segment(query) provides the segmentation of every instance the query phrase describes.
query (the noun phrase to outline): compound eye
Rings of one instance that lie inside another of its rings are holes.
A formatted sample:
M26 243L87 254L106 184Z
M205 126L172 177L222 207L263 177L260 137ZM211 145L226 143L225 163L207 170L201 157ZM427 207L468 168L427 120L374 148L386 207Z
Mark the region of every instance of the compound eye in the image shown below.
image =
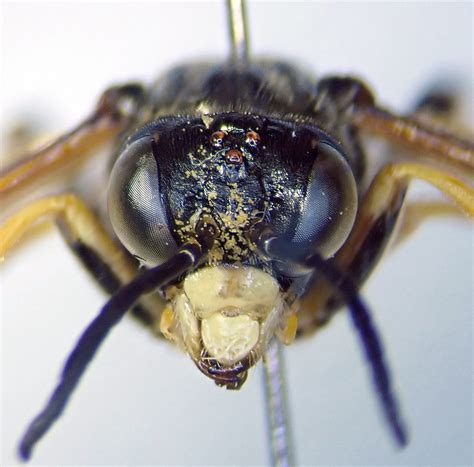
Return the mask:
M157 162L153 153L151 136L145 136L127 146L117 160L112 170L108 193L108 204L109 214L113 228L119 239L129 251L143 262L150 266L158 264L166 260L174 254L178 248L171 231L171 221L167 213L167 198L161 190Z
M340 248L347 238L353 226L357 209L357 191L353 174L346 160L337 149L328 143L318 142L315 148L316 156L301 190L304 193L299 204L299 208L294 210L288 215L275 218L273 222L273 227L276 233L303 252L317 251L325 257L330 257ZM277 269L285 275L292 277L306 274L310 271L298 268L289 264L277 264Z
M317 155L308 178L306 191L299 221L295 230L293 241L297 243L310 244L323 255L327 257L332 255L340 248L347 238L352 228L355 218L357 207L357 190L353 174L347 162L337 149L326 143L317 143Z

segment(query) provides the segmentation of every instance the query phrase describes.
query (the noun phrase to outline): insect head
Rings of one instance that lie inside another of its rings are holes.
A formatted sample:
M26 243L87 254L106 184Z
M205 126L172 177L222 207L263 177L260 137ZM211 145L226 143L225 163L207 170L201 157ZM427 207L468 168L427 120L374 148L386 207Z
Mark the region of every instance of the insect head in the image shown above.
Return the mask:
M171 258L183 244L193 242L197 222L203 220L214 225L218 232L206 261L200 268L162 288L163 295L170 301L172 309L164 313L164 333L188 353L200 369L218 383L231 387L243 382L247 368L259 360L275 333L282 335L294 311L295 289L308 281L311 270L296 264L267 257L252 242L252 230L268 228L293 250L305 255L317 251L325 257L333 255L346 239L353 224L357 207L357 194L354 178L340 146L331 136L314 126L252 115L224 113L193 118L179 117L162 118L140 129L126 142L112 172L109 193L109 211L114 230L127 249L148 267L155 266Z

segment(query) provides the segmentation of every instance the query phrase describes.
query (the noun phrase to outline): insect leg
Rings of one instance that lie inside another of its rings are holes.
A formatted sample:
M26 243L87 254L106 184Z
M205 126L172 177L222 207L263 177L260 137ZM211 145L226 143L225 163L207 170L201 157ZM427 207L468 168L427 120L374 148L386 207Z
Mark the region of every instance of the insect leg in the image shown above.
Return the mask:
M144 98L144 89L140 86L133 83L121 86L113 87L104 92L91 116L71 131L61 136L45 147L36 151L16 165L0 173L0 195L10 194L26 184L42 176L54 168L60 167L70 161L78 159L88 151L96 148L121 132L131 123L138 109L142 105Z
M458 179L440 170L422 164L402 163L385 166L377 175L367 193L359 210L354 227L347 241L335 257L334 262L338 269L349 275L357 287L361 287L384 251L399 215L409 182L413 179L423 180L433 185L450 198L460 210L470 217L474 217L474 189ZM331 291L323 279L319 279L308 291L301 301L301 308L299 312L299 334L310 334L327 322L341 304Z
M99 220L83 201L73 194L63 194L45 198L29 204L8 219L0 227L0 258L4 258L7 253L21 238L24 233L33 225L52 217L56 222L68 244L86 267L108 293L112 293L124 284L130 281L136 276L138 268L137 262L111 238ZM154 314L160 315L165 303L156 295L144 297L134 311L138 318L151 320Z
M446 127L446 120L455 113L455 105L453 96L446 94L447 89L435 91L426 95L424 100L420 101L410 116L400 116L384 109L376 103L374 95L364 82L354 77L336 77L330 76L320 80L317 85L318 100L315 106L315 111L329 129L335 122L346 121L352 128L384 138L396 144L404 146L418 155L428 155L431 161L435 161L449 167L460 169L469 176L474 166L474 142L467 139L463 139L448 132L440 126L440 122L445 122L442 126Z
M355 106L350 115L353 124L361 130L383 137L417 152L427 153L441 161L447 161L468 169L474 168L474 144L443 131L431 128L410 117L399 116L377 106Z
M30 458L32 449L61 415L69 399L90 362L103 341L111 330L142 295L150 292L196 266L207 252L205 245L185 244L176 255L161 265L145 270L126 285L117 290L95 318L83 332L67 360L60 376L60 380L45 407L30 424L20 443L19 450L20 456L25 460Z
M392 384L390 370L385 360L382 342L375 325L372 320L370 312L359 296L356 285L347 274L322 257L318 252L312 252L303 257L301 252L293 246L289 246L288 242L274 234L270 227L263 225L255 227L254 231L249 234L251 239L259 250L268 257L288 261L311 268L326 278L343 302L347 304L351 318L370 368L374 385L382 410L392 434L400 447L405 446L408 440Z
M410 115L417 121L434 128L444 128L459 134L463 134L462 123L459 119L459 110L460 98L453 83L439 82L427 89L425 93L421 95ZM462 219L467 220L463 213L453 205L441 200L413 201L407 200L403 209L397 230L397 234L391 248L397 247L401 244L429 219L438 218ZM465 130L464 134L469 134Z
M19 452L22 459L26 460L30 458L32 449L61 415L84 372L100 346L111 330L144 294L152 292L180 275L193 269L200 263L212 246L217 232L215 225L205 221L199 221L196 227L196 237L193 242L183 244L176 254L165 262L153 268L144 270L124 286L119 288L102 308L97 316L84 331L68 357L61 373L59 381L45 407L30 424L20 443Z

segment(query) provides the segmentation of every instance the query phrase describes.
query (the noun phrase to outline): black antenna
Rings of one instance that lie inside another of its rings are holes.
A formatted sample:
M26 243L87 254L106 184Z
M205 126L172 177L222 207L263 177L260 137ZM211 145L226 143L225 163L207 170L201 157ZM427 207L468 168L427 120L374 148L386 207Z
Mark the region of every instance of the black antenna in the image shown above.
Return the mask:
M395 439L400 447L406 446L408 440L394 391L392 387L389 368L384 358L382 343L368 309L361 299L355 286L349 278L328 261L321 257L317 252L304 256L299 249L274 235L268 228L255 228L251 235L251 239L262 252L269 257L292 262L296 264L317 270L338 290L349 308L352 321L360 338L366 357L372 372L373 382L386 420Z
M30 424L20 442L19 449L19 455L24 460L28 460L36 443L42 438L62 413L88 365L103 341L111 330L142 295L154 291L159 287L168 283L175 278L197 266L212 246L216 233L214 224L200 221L196 228L199 243L185 244L171 259L160 265L144 271L129 283L117 290L82 334L68 358L61 374L60 380L45 407Z

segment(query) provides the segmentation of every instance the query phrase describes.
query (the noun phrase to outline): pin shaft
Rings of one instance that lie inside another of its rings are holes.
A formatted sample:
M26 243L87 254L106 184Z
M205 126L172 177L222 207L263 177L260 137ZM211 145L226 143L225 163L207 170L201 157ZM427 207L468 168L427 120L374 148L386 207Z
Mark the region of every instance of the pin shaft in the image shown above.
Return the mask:
M227 0L227 5L229 24L229 30L231 39L232 55L232 60L236 63L247 63L249 53L247 26L246 9L244 0Z

